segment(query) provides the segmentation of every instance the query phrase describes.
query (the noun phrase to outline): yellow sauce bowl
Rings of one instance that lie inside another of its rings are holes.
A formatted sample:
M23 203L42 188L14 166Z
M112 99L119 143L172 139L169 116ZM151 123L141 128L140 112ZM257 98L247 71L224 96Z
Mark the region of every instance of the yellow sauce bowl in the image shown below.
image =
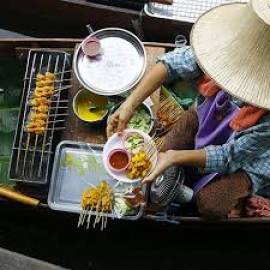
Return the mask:
M108 107L108 98L105 96L101 96L93 93L88 90L84 89L80 89L74 97L73 100L73 110L76 116L83 121L90 123L96 123L101 121L107 116L108 112L107 105ZM104 109L102 109L94 111L90 111L90 106L104 107Z

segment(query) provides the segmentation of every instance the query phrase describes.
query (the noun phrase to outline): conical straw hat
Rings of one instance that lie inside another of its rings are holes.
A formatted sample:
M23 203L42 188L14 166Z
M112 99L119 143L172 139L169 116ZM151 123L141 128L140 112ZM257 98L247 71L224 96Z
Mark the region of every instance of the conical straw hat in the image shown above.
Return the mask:
M207 74L223 89L232 95L246 102L262 108L270 109L270 0L253 0L249 3L240 3L228 4L217 7L207 12L200 17L193 27L191 34L191 43L200 68Z

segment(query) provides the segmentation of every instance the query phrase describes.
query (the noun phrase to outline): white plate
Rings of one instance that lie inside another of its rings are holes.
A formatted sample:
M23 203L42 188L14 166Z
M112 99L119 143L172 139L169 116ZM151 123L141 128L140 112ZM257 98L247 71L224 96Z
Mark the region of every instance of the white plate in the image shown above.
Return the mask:
M127 183L134 183L139 182L142 178L130 179L126 176L126 172L116 172L111 170L108 165L108 156L111 151L115 149L120 149L118 148L124 149L124 146L122 141L122 137L125 133L132 132L136 132L143 136L145 140L146 143L153 143L153 141L149 135L143 132L136 129L126 129L121 136L116 133L108 139L107 143L104 145L103 152L103 163L106 170L113 178L119 181ZM152 166L151 171L153 170L156 165L157 161L157 149L153 155L152 154L151 160Z

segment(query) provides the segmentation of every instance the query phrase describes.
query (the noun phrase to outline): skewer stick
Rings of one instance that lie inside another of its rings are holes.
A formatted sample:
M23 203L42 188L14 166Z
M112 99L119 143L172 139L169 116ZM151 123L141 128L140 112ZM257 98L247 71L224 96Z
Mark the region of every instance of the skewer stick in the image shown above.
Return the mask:
M30 166L30 178L32 178L33 170L34 163L36 152L37 143L38 139L38 135L37 133L35 137L34 152L33 150ZM38 72L42 71L41 70L43 61L44 55L42 54L39 66L39 70Z
M60 101L52 100L48 100L45 102L50 104L51 103L61 103L59 102L64 103L66 102L66 103L70 101L68 100L58 100ZM32 107L34 105L31 105L31 101L34 99L32 98L31 97L29 101L28 99L28 104L29 102Z
M108 227L107 226L107 221L108 215L109 214L105 215L104 228Z
M24 155L23 166L22 175L24 176L25 169L26 163L26 159L28 154L30 139L30 135L28 132L27 137L26 146Z
M54 93L64 90L68 89L72 87L72 85L68 85L66 86L61 87L63 88L54 89L53 93L54 91Z
M42 152L41 150L41 155L38 168L38 177L41 177L42 171L43 158L44 156L45 145L47 134L47 129L46 129L45 130L44 134L41 135L43 135L42 144L42 148L41 146ZM50 69L51 59L51 55L49 55L47 66L47 73ZM46 128L47 128L48 128L48 117L46 120ZM58 62L58 57L57 59L57 64ZM47 111L47 115L49 114Z
M87 229L89 229L91 219L93 207L91 207L91 208L88 212L87 225Z
M102 214L101 223L101 231L103 231L104 227L104 216Z
M54 75L62 74L70 72L72 72L72 70L65 70L67 71L63 71L54 73Z
M81 224L83 225L87 214L87 207L86 207L83 212L83 215Z
M66 79L58 80L54 80L55 83L60 83L64 81L72 81L72 78L68 78ZM29 77L25 77L24 80L30 80L30 78ZM33 78L31 79L33 80L37 80L37 78L35 77Z
M64 113L60 114L56 113L58 114L48 114L48 117L52 117L53 116L57 117L64 116L68 116L69 114L68 113Z
M78 227L83 224L83 222L82 224L84 214L86 210L84 209L86 208L82 208L82 210L81 210L78 224Z
M20 132L19 145L17 154L16 165L15 171L17 175L18 172L20 157L21 152L20 145L22 143L23 137L23 128L21 128ZM35 53L32 61L31 68L30 77L32 77L33 74L35 69L34 68L36 60L36 58L37 54ZM31 78L30 80L28 86L27 95L26 100L27 100L30 94L31 84ZM25 108L23 115L23 124L25 123L26 119L26 110ZM28 57L27 63L27 67L29 67L29 59ZM24 90L26 86L26 82L24 82Z
M34 148L34 152L33 152L31 161L30 166L31 170L30 168L30 178L32 178L33 173L33 169L35 157L37 144L38 139L38 135L36 133Z
M50 107L48 108L49 110L54 109L68 109L68 107L66 106L60 106L56 107Z
M80 227L81 226L81 222L84 209L82 208L80 212L80 213L78 221L77 227Z

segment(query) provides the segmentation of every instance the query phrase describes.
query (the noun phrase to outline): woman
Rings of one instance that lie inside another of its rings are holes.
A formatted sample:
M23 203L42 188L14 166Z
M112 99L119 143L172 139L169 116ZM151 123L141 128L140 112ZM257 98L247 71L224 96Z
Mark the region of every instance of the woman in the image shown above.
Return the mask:
M192 47L186 47L178 49L163 56L122 105L109 120L107 130L108 137L114 132L119 132L123 130L137 107L160 86L165 82L177 79L181 79L196 82L202 97L196 109L185 112L173 129L166 136L163 152L159 154L159 160L155 169L143 182L149 182L153 181L168 168L173 165L188 166L198 169L200 175L199 180L194 187L199 212L206 217L227 217L250 193L258 193L270 184L270 116L268 112L270 108L270 50L269 46L270 38L270 8L265 0L254 0L249 4L236 3L224 5L213 9L201 16L192 29L191 40Z

